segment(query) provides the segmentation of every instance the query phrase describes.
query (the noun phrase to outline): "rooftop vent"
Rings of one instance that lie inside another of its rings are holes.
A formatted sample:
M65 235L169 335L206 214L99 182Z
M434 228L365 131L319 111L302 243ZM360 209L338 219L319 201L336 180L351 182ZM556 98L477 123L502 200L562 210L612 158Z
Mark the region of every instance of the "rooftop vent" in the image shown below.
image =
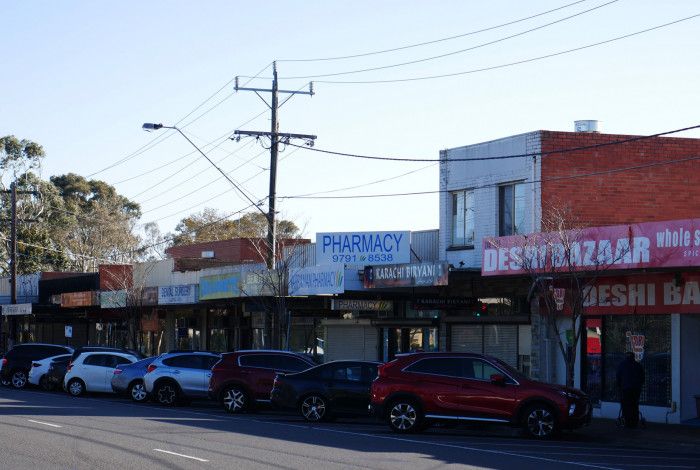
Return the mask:
M576 120L575 123L575 132L591 133L595 133L599 132L598 127L598 120Z

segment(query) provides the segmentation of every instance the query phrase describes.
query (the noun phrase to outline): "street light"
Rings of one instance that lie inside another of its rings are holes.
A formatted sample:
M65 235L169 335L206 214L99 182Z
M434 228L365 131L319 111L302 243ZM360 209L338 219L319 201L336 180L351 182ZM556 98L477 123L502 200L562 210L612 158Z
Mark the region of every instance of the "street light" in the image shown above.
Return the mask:
M162 129L172 129L177 131L181 135L213 166L232 184L235 189L239 192L255 207L264 215L267 217L267 214L259 207L260 203L256 203L220 168L190 139L176 126L165 126L161 123L145 123L141 126L143 130L149 132Z

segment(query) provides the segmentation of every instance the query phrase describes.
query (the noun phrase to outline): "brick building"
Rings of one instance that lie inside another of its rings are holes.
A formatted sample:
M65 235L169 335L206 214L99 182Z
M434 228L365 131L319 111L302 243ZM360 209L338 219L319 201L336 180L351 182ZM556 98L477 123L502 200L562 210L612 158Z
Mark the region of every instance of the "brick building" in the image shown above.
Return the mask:
M630 234L649 227L641 223L672 221L669 225L693 234L700 215L700 186L694 183L700 164L700 139L668 137L649 138L593 132L562 132L543 130L441 151L440 252L453 267L450 280L451 295L476 297L488 303L497 300L514 306L503 315L464 319L463 323L447 325L448 350L480 350L513 362L513 350L517 349L517 366L537 379L563 383L565 374L556 338L538 313L537 302L527 304L531 281L527 275L482 277L483 238L542 232L542 215L552 208L566 209L571 222L582 227L626 226ZM653 304L643 309L631 304L615 308L608 300L586 308L586 331L576 365L576 384L589 393L597 404L596 414L616 418L619 407L614 379L616 367L633 337L646 341L646 355L639 355L649 377L641 398L647 418L658 421L678 422L695 417L694 394L700 394L700 379L680 366L700 359L700 309L692 295L684 295L684 305L660 305L669 288L688 291L695 285L700 258L698 250L685 250L688 257L678 266L621 269L600 280L604 288L643 285L659 289ZM562 330L571 329L562 317ZM510 351L502 344L511 343Z

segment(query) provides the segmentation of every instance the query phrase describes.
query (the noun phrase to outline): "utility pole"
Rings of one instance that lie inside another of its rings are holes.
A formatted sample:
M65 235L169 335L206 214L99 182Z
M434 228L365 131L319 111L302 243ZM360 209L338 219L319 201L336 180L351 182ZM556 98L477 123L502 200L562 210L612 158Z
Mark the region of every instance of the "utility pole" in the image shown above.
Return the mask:
M277 167L280 142L287 143L292 139L302 139L312 146L316 136L306 134L280 133L279 128L278 109L295 95L302 94L314 96L313 83L309 83L308 91L279 90L276 62L273 62L273 76L271 89L252 88L239 86L238 77L235 78L235 91L252 91L271 109L271 127L270 132L256 131L236 130L234 139L240 140L240 136L265 137L270 138L270 172L267 223L267 244L266 263L269 270L275 269L276 265L276 193ZM266 313L265 318L265 330L270 342L274 343L274 347L280 347L282 334L280 326L281 315L286 315L284 302L279 302L281 294L279 290L281 286L277 286L277 301L271 315ZM271 101L269 104L259 93L271 93ZM285 94L290 95L279 105L279 94ZM278 315L274 315L276 309Z
M11 183L10 190L1 191L10 194L11 213L10 220L10 273L11 295L11 304L17 304L17 225L18 221L17 216L17 194L37 194L33 191L17 191L16 181ZM15 318L12 314L8 319L8 338L10 342L8 349L15 344L17 340L16 329L16 322ZM26 222L31 222L35 220L23 220Z
M253 91L271 110L271 132L257 131L236 130L235 134L239 140L241 135L257 137L270 137L270 177L267 220L268 224L267 239L268 246L266 263L269 269L274 269L276 257L276 226L275 222L276 212L275 204L276 192L277 164L280 142L288 142L292 139L303 139L312 145L317 136L305 134L279 133L278 109L288 101L294 95L301 94L314 96L313 85L310 81L308 91L279 90L276 63L273 61L273 77L271 89L240 87L238 83L238 76L235 80L235 91ZM279 93L291 95L279 105L278 97ZM259 93L271 93L271 105Z

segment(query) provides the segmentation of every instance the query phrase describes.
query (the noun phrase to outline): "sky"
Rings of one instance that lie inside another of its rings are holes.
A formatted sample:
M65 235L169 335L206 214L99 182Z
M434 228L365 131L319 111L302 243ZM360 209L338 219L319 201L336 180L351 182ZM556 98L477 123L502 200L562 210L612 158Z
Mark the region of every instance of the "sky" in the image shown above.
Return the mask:
M495 67L600 42L700 13L698 1L616 0L469 1L358 0L354 1L125 1L117 2L4 0L0 5L3 24L0 46L0 135L11 134L43 144L47 154L41 172L43 177L71 172L110 183L121 193L142 205L142 223L156 222L164 233L171 232L179 220L208 206L229 214L256 209L176 132L163 130L148 134L140 129L145 121L179 126L256 203L268 196L270 155L261 141L228 139L236 129L270 131L269 108L253 93L233 90L234 76L257 76L246 86L270 88L272 60L277 61L281 89L306 90L313 79L315 96L295 95L279 111L280 131L318 135L314 148L355 154L436 159L440 150L542 129L573 132L575 119L599 119L602 133L649 134L699 124L700 17L617 41L550 58L443 78L385 83L325 83L329 81L399 80ZM435 163L374 161L325 154L288 146L280 154L277 182L279 216L295 221L311 239L317 232L437 229L439 213L438 194L365 198L361 196L438 190L438 167ZM449 54L441 58L365 72L313 78L285 78L333 74L404 63ZM453 39L371 55L364 54L462 35ZM289 198L308 194L351 197L343 199L309 199ZM561 7L556 11L502 27L497 26ZM351 55L362 56L337 60L289 61L293 59L324 59ZM700 138L700 131L688 131L680 136Z

